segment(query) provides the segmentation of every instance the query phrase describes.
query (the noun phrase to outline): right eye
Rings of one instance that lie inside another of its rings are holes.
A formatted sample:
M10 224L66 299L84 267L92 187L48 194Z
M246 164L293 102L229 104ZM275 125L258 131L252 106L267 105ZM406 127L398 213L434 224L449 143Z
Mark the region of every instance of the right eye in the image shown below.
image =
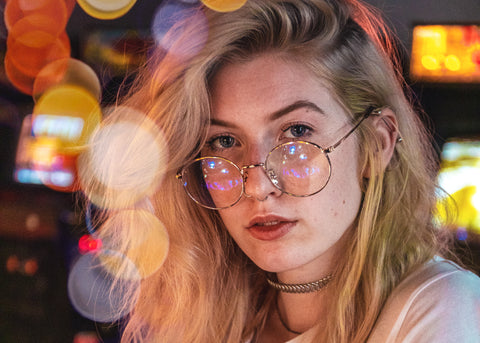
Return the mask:
M307 138L307 137L311 136L312 132L313 131L311 127L307 125L299 123L295 124L293 124L284 129L283 130L284 133L286 138L295 139Z
M207 146L214 151L226 149L233 147L234 147L236 142L234 137L227 135L222 135L214 137L207 141Z

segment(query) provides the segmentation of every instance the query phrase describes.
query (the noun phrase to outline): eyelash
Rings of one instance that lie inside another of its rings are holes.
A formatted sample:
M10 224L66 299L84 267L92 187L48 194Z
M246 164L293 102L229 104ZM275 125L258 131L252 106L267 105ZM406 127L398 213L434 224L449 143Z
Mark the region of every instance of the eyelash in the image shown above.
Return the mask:
M215 142L218 141L223 138L228 138L233 139L233 143L232 148L234 146L236 145L236 139L232 136L228 134L220 134L210 138L206 143L206 145L208 148L210 150L214 152L222 151L228 149L232 147L229 147L221 147L215 146Z
M304 123L300 122L296 123L289 123L287 127L283 128L282 131L283 133L287 133L287 131L292 130L292 129L301 127L306 129L306 132L299 137L283 137L285 138L289 138L298 139L310 137L312 135L313 129L312 127Z
M304 139L311 136L313 131L312 127L304 123L299 122L297 123L290 123L285 127L281 130L284 135L280 139ZM232 135L228 134L219 134L214 136L207 140L206 145L211 152L218 152L226 150L236 146L237 145L237 141ZM305 133L298 137L286 137L285 133L290 130L297 128L301 128L307 129ZM232 146L226 147L219 147L219 140L223 138L228 138L233 140Z

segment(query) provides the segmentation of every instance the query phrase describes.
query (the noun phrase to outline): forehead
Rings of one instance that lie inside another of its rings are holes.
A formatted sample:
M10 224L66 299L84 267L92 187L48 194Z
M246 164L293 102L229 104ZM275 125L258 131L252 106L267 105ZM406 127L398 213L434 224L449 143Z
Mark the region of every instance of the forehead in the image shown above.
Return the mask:
M326 115L343 113L342 107L328 88L325 81L314 75L310 70L299 63L286 59L274 54L263 54L247 62L228 64L221 68L212 80L211 93L212 119L225 120L260 119L300 101L306 101L316 104Z

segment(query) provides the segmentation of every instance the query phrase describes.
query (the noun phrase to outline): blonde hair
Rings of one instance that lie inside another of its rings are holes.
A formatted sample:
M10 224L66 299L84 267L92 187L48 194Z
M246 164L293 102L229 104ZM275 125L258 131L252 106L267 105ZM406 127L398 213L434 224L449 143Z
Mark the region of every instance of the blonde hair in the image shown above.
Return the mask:
M318 334L318 340L332 342L365 342L388 295L405 275L440 252L439 230L432 225L436 164L428 133L405 94L405 89L388 31L375 11L358 0L252 0L239 10L229 13L217 13L206 9L192 12L193 16L206 12L209 27L186 26L183 38L202 30L208 30L208 39L203 47L195 47L196 42L186 39L189 48L199 53L182 59L163 50L153 58L140 75L129 96L122 104L142 111L157 125L168 148L168 162L160 186L144 196L152 206L151 210L167 229L170 241L168 256L160 269L142 279L138 297L131 297L133 307L122 335L125 342L244 342L263 326L274 294L266 285L264 273L249 260L232 240L216 212L199 207L189 199L174 175L184 163L198 154L204 142L209 121L209 82L223 65L249 60L262 53L277 52L286 58L291 58L311 69L313 74L327 83L352 118L369 106L391 109L396 115L403 142L397 145L389 166L383 171L378 153L381 143L367 120L360 126L357 135L361 147L359 161L363 171L370 170L370 178L358 180L363 185L364 196L356 230L352 232L343 260L339 262L331 289L335 291L325 330ZM104 235L119 242L129 242L143 229L126 222L123 228ZM129 209L145 209L145 199L124 204ZM102 204L112 203L108 198L118 196L115 192L103 192ZM93 178L83 187L90 191L99 187ZM103 215L108 218L122 206L114 210L106 208ZM116 244L128 250L129 244Z

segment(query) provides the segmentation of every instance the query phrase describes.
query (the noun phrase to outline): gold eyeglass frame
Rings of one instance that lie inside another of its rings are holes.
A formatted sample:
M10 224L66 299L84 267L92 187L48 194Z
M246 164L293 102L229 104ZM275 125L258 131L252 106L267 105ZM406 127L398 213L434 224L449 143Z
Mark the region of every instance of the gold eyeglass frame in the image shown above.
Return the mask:
M281 192L294 197L306 197L314 195L318 193L324 189L328 183L331 177L332 165L328 154L332 152L342 143L360 126L363 121L373 114L381 114L381 109L376 109L372 106L369 106L360 116L360 118L356 124L343 136L335 143L324 149L317 144L308 141L294 140L282 143L274 147L267 155L264 162L255 164L245 165L240 167L232 161L226 158L217 156L205 156L197 158L191 161L179 170L176 175L176 179L182 181L186 169L196 162L208 159L220 159L234 166L240 173L242 181L242 190L238 197L238 199L229 206L219 207L214 207L206 205L197 200L188 190L184 182L183 184L184 188L189 197L196 203L205 208L216 210L226 209L233 206L239 202L243 195L250 197L252 197L245 192L245 184L249 175L244 171L252 168L261 167L274 187L280 190ZM282 190L274 179L275 175L271 175L266 166L270 155L276 150L292 144L299 144L297 143L311 145L320 150L325 156L328 162L328 177L323 186L315 192L304 195L298 195ZM401 137L397 140L401 142Z

